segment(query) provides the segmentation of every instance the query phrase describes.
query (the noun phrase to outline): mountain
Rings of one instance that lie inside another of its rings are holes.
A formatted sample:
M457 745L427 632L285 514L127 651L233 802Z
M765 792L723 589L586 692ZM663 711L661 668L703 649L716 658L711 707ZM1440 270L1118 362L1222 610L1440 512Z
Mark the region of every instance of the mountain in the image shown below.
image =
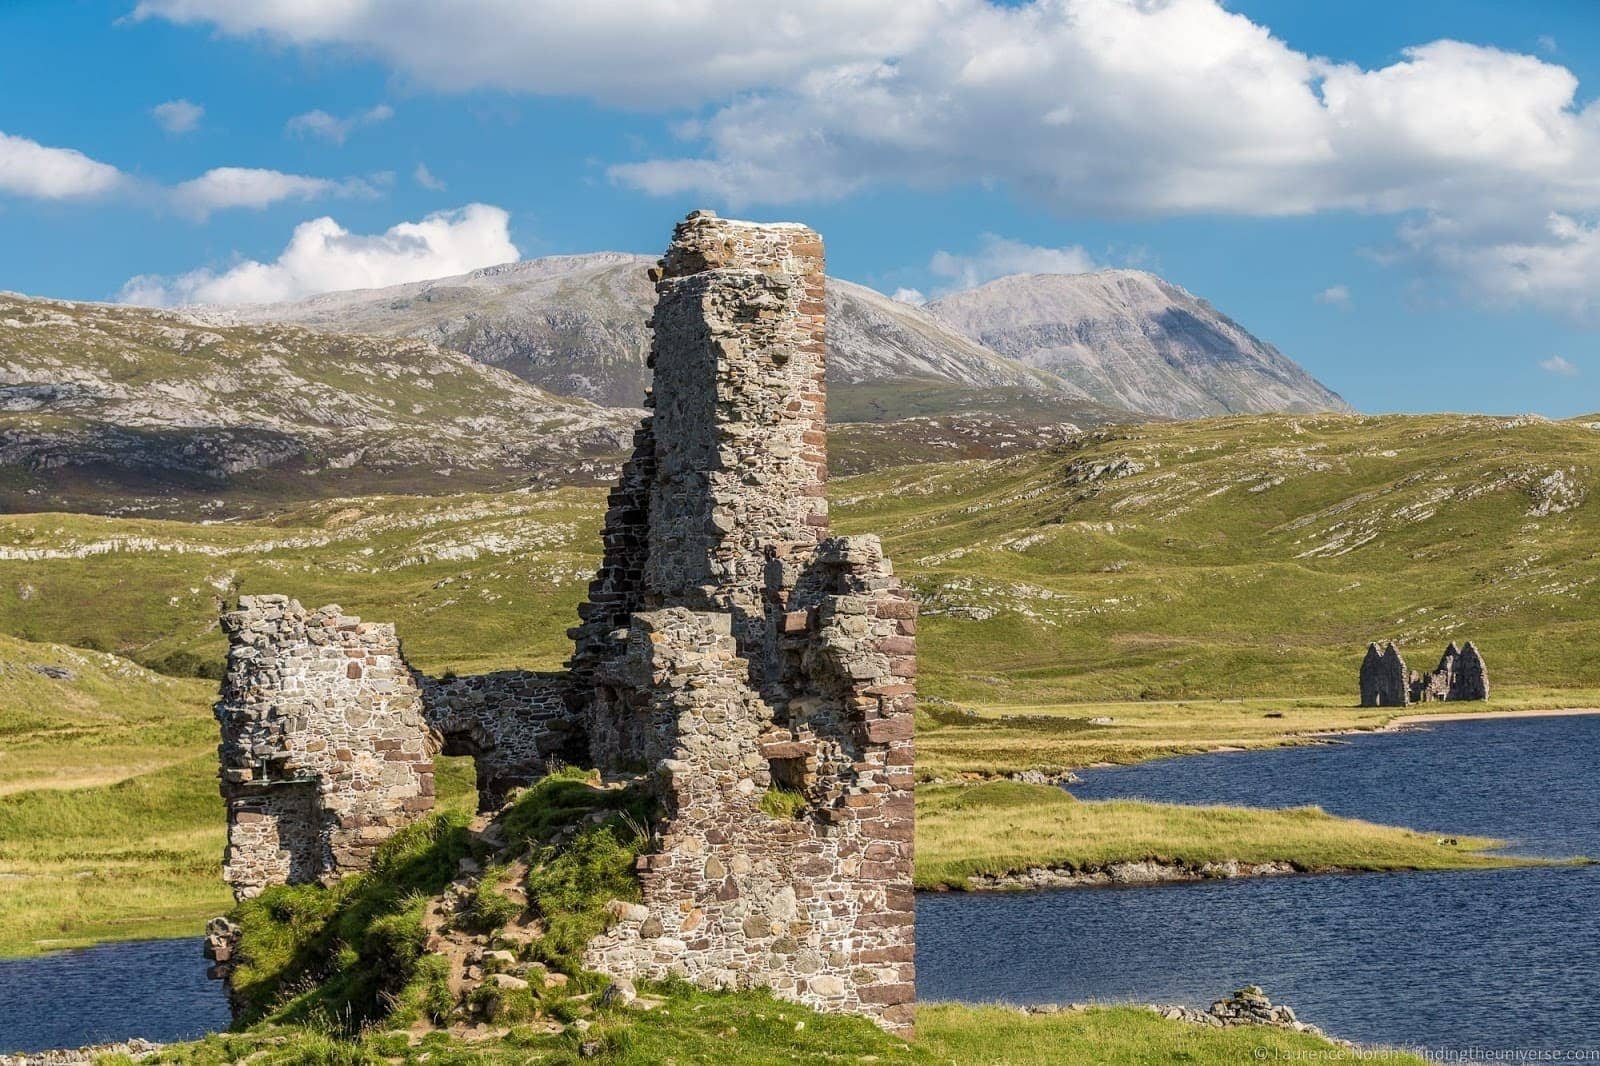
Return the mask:
M656 294L645 273L651 257L610 252L534 259L477 270L464 275L376 289L330 293L295 302L230 309L192 308L209 321L241 323L291 322L321 329L424 339L509 371L541 388L611 406L638 406L648 384L649 318ZM1114 416L1076 386L1000 356L918 309L848 281L828 280L830 405L837 420L876 420L908 414L942 413L975 402L989 410L1011 410L1019 398L1037 400L1053 418L1100 422Z
M503 371L423 340L336 335L283 325L217 326L181 313L0 295L0 508L11 510L67 509L170 510L199 497L260 495L264 502L338 492L415 491L606 479L627 447L638 412L600 408L584 401L553 396Z
M1271 345L1261 341L1202 299L1154 275L1142 271L1119 269L1076 275L1015 275L933 301L925 307L933 317L1005 356L1060 376L1103 405L1159 416L1189 418L1233 413L1350 411L1350 406Z

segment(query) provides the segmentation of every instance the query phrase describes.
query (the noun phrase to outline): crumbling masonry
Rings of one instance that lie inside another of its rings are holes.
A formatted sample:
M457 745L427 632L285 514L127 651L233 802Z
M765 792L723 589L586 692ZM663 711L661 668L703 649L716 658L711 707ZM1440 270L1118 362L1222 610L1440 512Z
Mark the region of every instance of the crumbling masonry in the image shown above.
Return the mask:
M713 987L763 986L819 1009L865 1013L890 1030L909 1031L914 1019L912 720L915 695L915 605L873 536L829 537L826 495L823 250L818 234L800 225L755 225L697 212L681 223L657 269L652 408L607 507L601 565L581 610L568 671L432 681L405 668L392 628L344 617L336 607L310 613L285 597L247 597L224 619L232 644L221 702L223 789L231 817L226 874L241 898L274 883L331 879L362 867L376 844L431 807L433 753L472 754L486 804L539 777L550 758L587 759L608 773L642 772L660 801L659 847L639 860L642 903L615 907L615 923L587 948L588 965L615 976L682 977ZM802 808L798 818L766 814L761 803L770 789L787 790Z
M1409 671L1392 641L1381 650L1376 643L1369 644L1360 672L1360 693L1362 707L1396 706L1435 701L1483 700L1489 697L1489 685L1485 664L1476 646L1470 641L1460 650L1453 641L1449 644L1435 670L1428 673Z

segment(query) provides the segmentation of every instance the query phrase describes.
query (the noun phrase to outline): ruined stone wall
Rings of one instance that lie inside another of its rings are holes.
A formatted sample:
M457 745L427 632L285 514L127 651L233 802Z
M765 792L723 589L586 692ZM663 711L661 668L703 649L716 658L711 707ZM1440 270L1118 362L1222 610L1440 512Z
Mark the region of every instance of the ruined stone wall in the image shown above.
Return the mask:
M655 442L652 417L647 416L635 434L634 449L610 495L602 529L602 562L590 584L586 600L578 606L580 625L569 629L567 635L575 641L574 654L568 662L576 689L585 689L591 682L595 664L621 653L621 643L612 638L616 630L626 627L629 615L644 607L644 570L648 550L650 497L655 478ZM653 405L653 397L646 397L646 405Z
M665 811L658 850L641 858L642 903L619 907L619 922L590 948L589 963L602 971L652 977L674 974L711 985L761 985L821 1009L862 1012L894 1030L909 1031L914 1009L912 734L916 608L873 537L827 538L821 240L804 227L727 222L699 212L679 226L661 266L655 317L654 481L649 498L643 599L647 609L632 615L619 655L596 665L588 732L596 763L612 771L647 769ZM769 789L786 790L800 814L776 818L761 807Z
M1365 707L1392 706L1405 706L1409 701L1409 674L1394 645L1390 643L1381 652L1377 643L1369 643L1360 674L1361 705Z
M587 756L587 743L574 710L578 695L572 674L525 671L501 671L488 674L438 679L417 675L426 722L438 736L442 754L474 758L479 810L493 810L502 805L511 789L528 784L546 774L554 763L582 762Z
M285 596L242 597L238 608L221 619L230 642L226 674L216 712L222 730L220 788L228 807L229 827L223 874L239 899L254 896L269 884L325 881L368 866L373 850L398 829L432 808L434 799L433 755L418 688L402 658L393 626L363 622L332 605L311 612Z
M1455 674L1448 698L1452 700L1485 700L1489 698L1490 689L1485 662L1473 642L1468 641L1462 650L1456 664Z
M909 765L898 780L887 769L887 745L874 762L880 773L862 772L845 784L819 756L817 744L774 737L774 711L748 682L749 663L738 656L729 614L667 608L634 616L626 655L601 673L602 693L629 693L625 707L666 755L655 763L652 781L665 810L656 851L640 857L641 904L614 904L614 924L586 951L586 964L603 972L653 978L680 976L711 987L769 987L779 995L823 1010L865 1013L891 1029L908 1031L914 1020L914 897L910 879L912 820ZM807 782L793 781L807 801L796 817L765 812L762 799L775 784L770 755L790 764L810 762Z
M1487 699L1489 689L1485 665L1477 648L1470 642L1461 650L1453 641L1446 648L1437 667L1431 672L1408 671L1397 649L1391 641L1380 654L1377 643L1369 644L1360 671L1361 706L1404 706L1411 703L1457 700Z

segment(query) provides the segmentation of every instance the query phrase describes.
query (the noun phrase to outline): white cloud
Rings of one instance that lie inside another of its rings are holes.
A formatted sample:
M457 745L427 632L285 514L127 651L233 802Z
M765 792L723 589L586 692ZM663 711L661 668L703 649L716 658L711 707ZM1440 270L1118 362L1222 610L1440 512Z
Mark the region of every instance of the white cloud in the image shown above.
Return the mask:
M1351 302L1351 294L1347 285L1341 284L1336 284L1318 292L1313 299L1318 303L1336 307L1340 309L1348 309Z
M942 250L935 252L929 263L930 272L948 281L941 289L941 294L973 288L1000 277L1018 274L1076 274L1096 270L1094 259L1080 246L1050 247L1031 245L989 233L981 235L979 249L971 255L960 255Z
M204 108L182 98L164 102L151 109L151 114L164 131L173 135L182 135L195 130L204 114Z
M787 11L746 0L607 0L603 3L574 3L569 0L462 0L445 5L432 0L253 0L140 0L132 17L208 24L236 36L265 35L273 40L304 46L346 46L377 57L424 83L448 90L483 88L567 95L582 94L625 106L652 108L698 103L750 88L778 86L823 65L894 54L937 30L941 21L977 0L815 0Z
M333 180L285 173L268 169L231 167L219 167L170 189L171 201L180 211L202 219L215 211L230 208L262 209L288 199L308 200L328 196L373 196L377 191L370 184L359 179Z
M927 296L923 291L910 287L899 287L892 293L893 300L915 306L920 306L927 302Z
M418 185L431 191L442 191L446 189L446 183L432 174L428 167L423 163L418 163L414 171L413 176Z
M271 263L245 260L220 273L204 268L173 278L145 275L128 280L118 298L125 302L161 306L200 303L230 305L278 302L324 292L383 286L447 276L518 259L519 252L509 238L507 212L491 205L471 204L457 210L432 214L417 222L401 223L378 235L354 235L326 216L297 225L285 250Z
M1547 372L1558 376L1569 377L1577 377L1580 369L1574 364L1560 355L1554 355L1539 362L1539 367Z
M0 132L0 194L51 200L93 197L111 192L127 184L127 179L117 168L97 161L74 149L43 146L32 140Z
M1599 309L1600 275L1590 250L1600 211L1600 100L1582 104L1574 72L1551 60L1448 40L1418 44L1392 63L1372 69L1302 53L1218 0L1042 0L1008 6L981 0L821 0L791 13L737 0L629 0L583 5L548 0L474 0L442 6L426 0L257 0L140 0L135 17L212 24L228 35L260 34L297 45L353 48L433 86L576 94L637 108L714 105L678 127L686 147L675 157L650 158L611 167L616 181L661 196L706 195L734 206L820 201L875 187L994 187L1060 212L1099 216L1213 214L1276 216L1347 210L1402 216L1400 258L1476 291L1496 285L1508 300L1592 317ZM1567 233L1551 229L1552 214L1571 222Z
M394 112L390 105L380 104L367 110L341 118L319 109L293 116L286 124L285 132L298 137L314 136L342 146L351 133L360 128L384 122L393 118Z

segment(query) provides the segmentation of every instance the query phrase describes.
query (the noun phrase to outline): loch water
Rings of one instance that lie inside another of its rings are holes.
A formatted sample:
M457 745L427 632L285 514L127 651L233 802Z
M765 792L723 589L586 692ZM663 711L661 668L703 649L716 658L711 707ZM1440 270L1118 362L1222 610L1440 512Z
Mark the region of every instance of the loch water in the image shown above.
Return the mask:
M1333 1035L1362 1042L1449 1051L1600 1051L1600 867L1526 867L1474 872L1327 875L1034 893L926 895L918 909L919 994L924 998L1028 1003L1118 1001L1206 1004L1244 983L1254 983ZM1218 753L1087 772L1069 790L1081 799L1138 798L1179 803L1266 806L1318 805L1333 813L1444 833L1494 836L1507 840L1512 853L1553 857L1600 856L1600 715L1436 723L1393 733L1350 736L1326 745L1243 753Z
M1203 1006L1242 983L1256 983L1332 1034L1360 1042L1449 1050L1600 1050L1600 867L1531 867L1495 871L1307 876L1129 888L923 895L918 904L918 988L921 998L991 1002L1169 1002ZM1333 813L1452 834L1507 838L1516 853L1553 857L1600 854L1600 716L1449 722L1393 733L1354 736L1311 747L1197 756L1088 772L1070 790L1081 799L1135 797L1172 802L1280 806L1317 804ZM0 1052L140 1038L162 1041L190 1038L225 1026L228 1014L220 987L205 979L200 939L104 945L84 951L0 962Z

